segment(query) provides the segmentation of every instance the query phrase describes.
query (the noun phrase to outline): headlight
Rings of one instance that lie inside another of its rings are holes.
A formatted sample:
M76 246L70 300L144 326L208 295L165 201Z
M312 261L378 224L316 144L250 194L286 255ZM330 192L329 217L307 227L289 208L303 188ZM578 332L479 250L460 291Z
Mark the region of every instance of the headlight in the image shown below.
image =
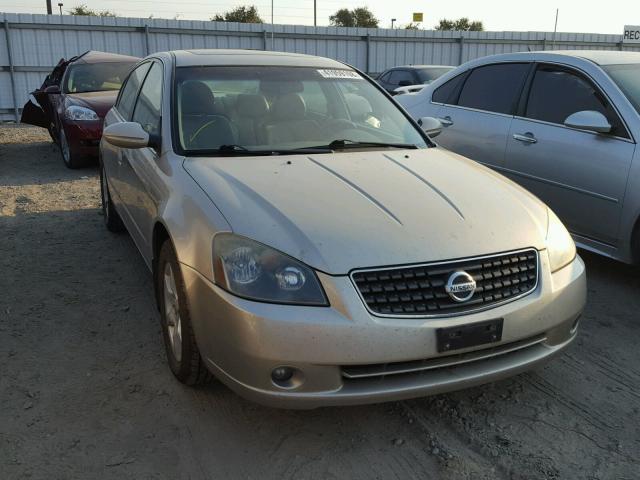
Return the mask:
M323 290L314 271L302 263L286 255L257 242L229 233L222 233L215 236L213 246L214 275L216 284L228 291L242 297L259 301L288 304L315 305L329 305Z
M78 121L90 121L99 120L99 118L95 111L85 107L79 106L69 106L65 111L65 117L67 120Z
M570 234L556 215L548 208L549 218L548 230L546 240L550 263L552 272L556 272L570 263L576 258L576 246Z

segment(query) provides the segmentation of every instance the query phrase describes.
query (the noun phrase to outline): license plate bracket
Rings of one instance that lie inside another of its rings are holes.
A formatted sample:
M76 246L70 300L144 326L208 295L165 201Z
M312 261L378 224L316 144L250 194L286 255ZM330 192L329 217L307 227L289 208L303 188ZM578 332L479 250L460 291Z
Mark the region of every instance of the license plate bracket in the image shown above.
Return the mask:
M436 329L437 345L438 352L441 353L487 344L499 342L502 338L503 322L505 321L501 318L492 320L463 325L454 327L440 328Z

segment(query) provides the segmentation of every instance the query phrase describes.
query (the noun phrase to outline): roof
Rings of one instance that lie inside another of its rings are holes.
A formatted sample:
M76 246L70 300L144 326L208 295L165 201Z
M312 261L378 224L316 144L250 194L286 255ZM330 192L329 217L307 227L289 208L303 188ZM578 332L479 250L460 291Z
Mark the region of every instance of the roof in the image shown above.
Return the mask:
M599 50L564 50L566 51L538 52L536 53L555 54L583 58L591 61L599 65L623 64L640 63L640 52L609 51Z
M401 68L417 69L438 68L447 68L451 69L455 68L454 66L446 65L417 65L413 64L415 65L406 65L402 67ZM401 67L393 67L395 68L399 68Z
M244 66L281 66L327 68L351 68L344 64L328 58L292 53L252 50L211 49L209 50L179 50L170 52L174 55L177 67L192 66Z
M520 52L491 55L475 59L468 62L469 65L482 64L498 60L507 61L517 61L552 60L557 57L558 59L567 57L589 61L598 65L627 64L635 64L640 63L640 52L609 51L595 50L548 50L544 51Z
M98 51L88 51L75 58L77 59L70 58L69 61L78 64L90 64L99 63L124 62L137 63L141 58L131 56L111 53Z

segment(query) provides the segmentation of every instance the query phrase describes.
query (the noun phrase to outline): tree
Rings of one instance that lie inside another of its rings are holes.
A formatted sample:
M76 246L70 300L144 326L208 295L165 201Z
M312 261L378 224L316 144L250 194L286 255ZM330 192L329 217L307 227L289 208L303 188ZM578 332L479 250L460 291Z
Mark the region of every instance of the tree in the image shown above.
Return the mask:
M210 19L213 21L247 23L265 23L259 15L256 6L239 6L221 15L217 14Z
M85 4L81 4L76 6L70 10L68 10L68 14L72 15L83 16L90 16L111 17L115 17L118 15L114 12L106 10L100 11L95 11L89 8Z
M484 31L483 23L480 21L470 21L467 17L463 17L457 20L441 19L439 23L435 28L435 30L444 30L467 31Z
M419 23L410 22L409 24L405 25L404 29L411 30L420 30Z
M344 8L340 9L333 14L329 18L331 25L343 27L354 27L377 28L379 21L367 7L360 7L351 10Z

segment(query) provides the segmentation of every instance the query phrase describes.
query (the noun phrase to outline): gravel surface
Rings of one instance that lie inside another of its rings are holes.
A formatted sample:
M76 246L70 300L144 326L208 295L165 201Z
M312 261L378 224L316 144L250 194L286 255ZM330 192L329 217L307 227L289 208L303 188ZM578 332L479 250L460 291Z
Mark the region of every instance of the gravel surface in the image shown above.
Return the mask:
M166 365L149 272L128 235L112 235L103 228L99 205L99 186L96 168L68 171L44 129L0 126L0 419L0 479L211 479L215 478L280 479L640 479L640 295L640 270L583 252L589 275L589 300L578 339L565 354L541 369L508 380L447 395L373 406L294 411L273 410L245 401L218 383L194 390L175 381Z

